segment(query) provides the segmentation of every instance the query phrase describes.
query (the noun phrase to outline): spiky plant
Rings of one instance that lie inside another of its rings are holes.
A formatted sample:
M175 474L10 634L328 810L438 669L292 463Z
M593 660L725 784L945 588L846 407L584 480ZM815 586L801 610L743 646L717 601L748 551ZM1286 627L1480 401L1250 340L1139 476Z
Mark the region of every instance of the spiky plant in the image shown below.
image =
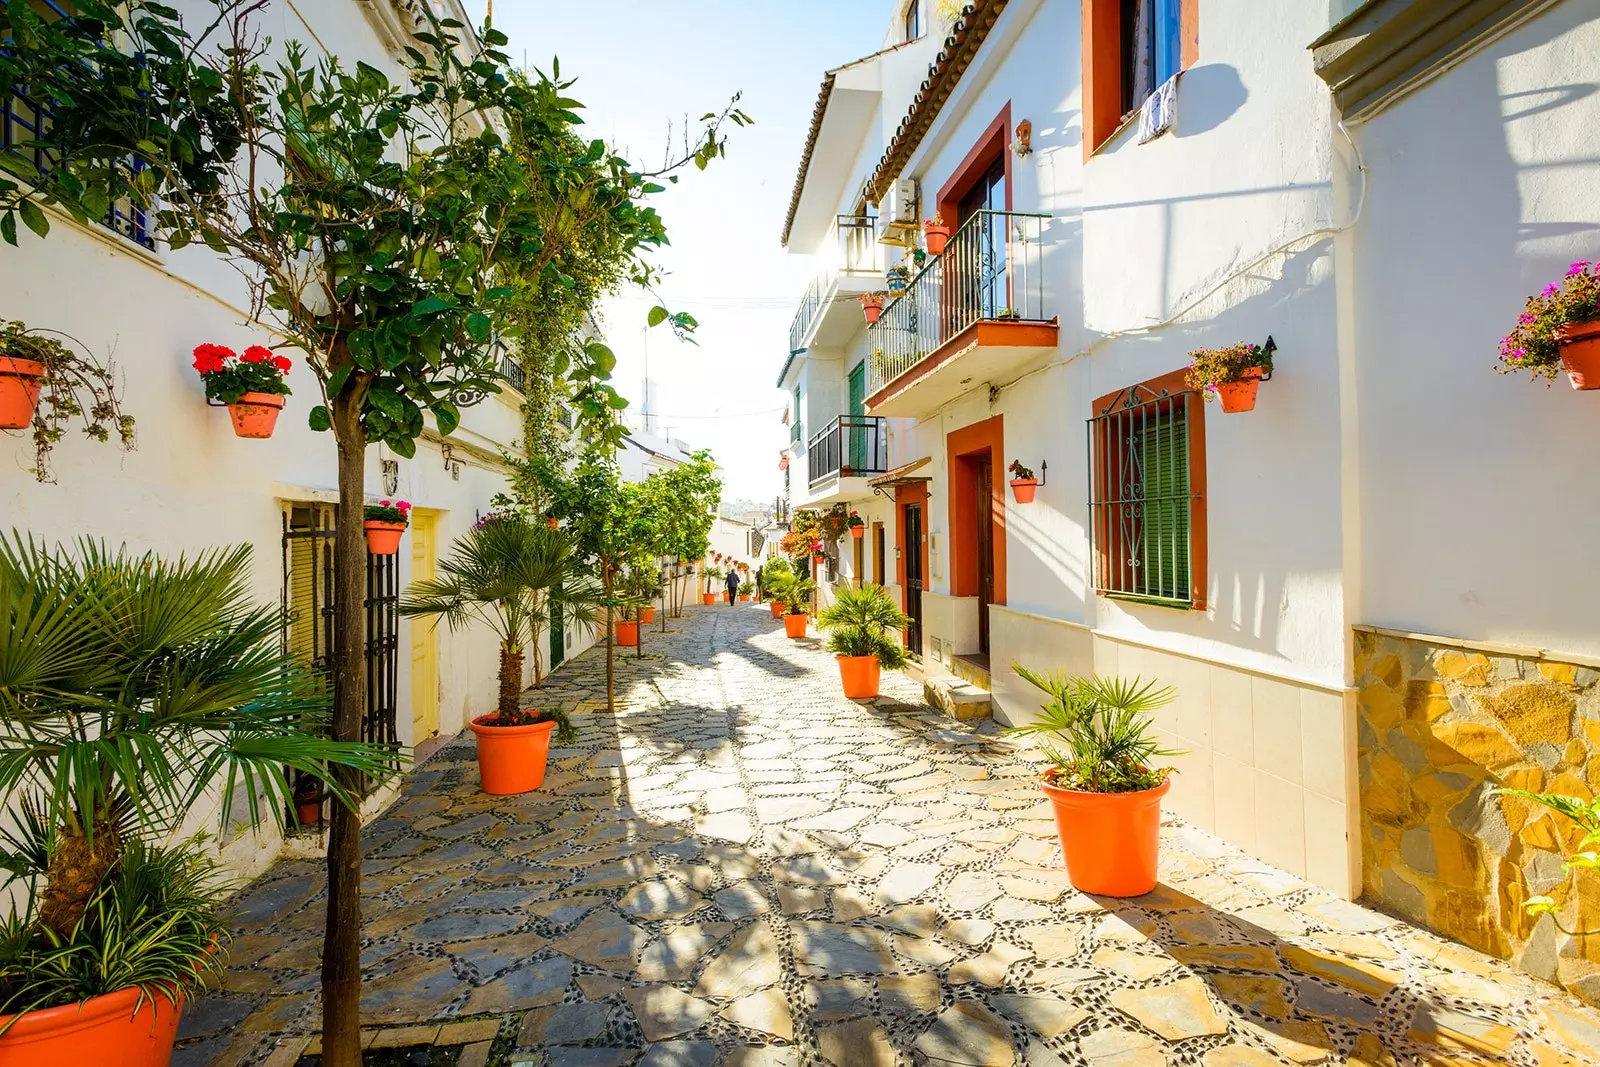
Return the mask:
M1156 759L1182 754L1162 748L1152 735L1153 724L1148 713L1170 704L1176 695L1174 689L1138 679L1073 675L1062 672L1037 673L1015 663L1012 670L1051 698L1041 706L1042 716L1033 722L1008 729L1013 735L1050 737L1061 746L1042 741L1040 749L1054 765L1057 784L1065 788L1104 793L1131 792L1153 788L1164 782L1171 769L1153 766Z
M819 613L817 621L819 627L829 632L828 649L836 654L853 657L876 656L882 668L896 669L906 665L905 649L890 637L891 632L904 630L911 622L882 587L874 584L867 584L858 589L846 584L835 586L833 602Z

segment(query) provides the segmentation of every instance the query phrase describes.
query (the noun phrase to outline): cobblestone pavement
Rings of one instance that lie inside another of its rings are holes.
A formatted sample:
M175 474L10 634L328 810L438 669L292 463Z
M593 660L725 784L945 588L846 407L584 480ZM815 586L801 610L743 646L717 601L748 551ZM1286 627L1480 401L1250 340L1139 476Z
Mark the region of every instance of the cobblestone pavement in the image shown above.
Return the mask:
M529 700L575 707L583 741L555 752L544 788L521 798L479 794L470 739L451 743L410 776L400 801L369 828L364 878L365 1016L374 1046L447 1045L461 1065L816 1065L1185 1065L1599 1063L1600 1014L1485 957L1337 899L1176 822L1164 827L1162 887L1144 899L1094 900L1070 890L1032 764L989 723L957 725L922 706L919 687L894 674L875 706L842 699L834 665L815 640L789 641L763 606L697 608L667 636L650 630L643 662L620 658L619 714L604 713L602 653L581 657ZM317 864L284 861L242 895L226 986L189 1012L176 1065L294 1064L314 1038L323 888Z

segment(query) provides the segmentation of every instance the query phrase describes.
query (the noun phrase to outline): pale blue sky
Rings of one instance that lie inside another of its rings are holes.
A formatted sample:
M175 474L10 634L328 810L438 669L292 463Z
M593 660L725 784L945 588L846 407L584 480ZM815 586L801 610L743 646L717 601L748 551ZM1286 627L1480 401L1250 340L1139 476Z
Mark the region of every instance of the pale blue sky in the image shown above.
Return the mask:
M592 132L627 150L638 163L658 165L665 151L669 120L680 135L683 121L723 107L736 90L757 124L731 133L727 157L702 173L689 170L678 186L654 199L673 241L660 260L672 273L664 289L674 310L687 310L701 321L698 348L679 345L658 328L648 338L649 375L660 383L659 424L693 445L711 447L726 471L726 497L770 501L782 488L776 461L788 435L780 420L783 396L772 387L787 352L787 329L812 268L805 259L788 256L778 243L798 160L824 70L876 51L888 26L890 0L804 0L800 4L742 0L590 0L586 4L545 0L495 0L495 24L510 36L509 54L548 71L551 56L560 56L562 76L579 78L574 90ZM603 309L608 338L619 357L618 386L638 407L646 353L643 320L649 304L630 294ZM469 10L481 21L486 0L467 0Z

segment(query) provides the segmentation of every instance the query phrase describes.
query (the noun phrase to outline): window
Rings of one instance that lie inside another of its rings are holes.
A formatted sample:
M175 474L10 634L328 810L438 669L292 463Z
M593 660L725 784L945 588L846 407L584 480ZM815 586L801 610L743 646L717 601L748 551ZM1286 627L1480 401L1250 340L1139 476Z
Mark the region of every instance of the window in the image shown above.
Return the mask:
M802 409L803 387L797 385L793 391L793 405L791 423L791 442L800 442L803 438Z
M1138 109L1153 91L1181 70L1181 23L1180 0L1122 0L1121 64L1122 68L1122 111L1124 115Z
M904 41L909 42L919 39L922 35L921 21L920 17L921 11L921 0L911 0L905 11L903 20L904 28Z
M1086 0L1083 39L1085 154L1091 154L1115 133L1126 116L1138 110L1148 96L1163 83L1196 61L1198 50L1198 0Z
M1204 607L1205 547L1203 402L1199 394L1183 384L1181 371L1096 400L1089 422L1091 463L1090 508L1095 590L1103 595L1186 608Z

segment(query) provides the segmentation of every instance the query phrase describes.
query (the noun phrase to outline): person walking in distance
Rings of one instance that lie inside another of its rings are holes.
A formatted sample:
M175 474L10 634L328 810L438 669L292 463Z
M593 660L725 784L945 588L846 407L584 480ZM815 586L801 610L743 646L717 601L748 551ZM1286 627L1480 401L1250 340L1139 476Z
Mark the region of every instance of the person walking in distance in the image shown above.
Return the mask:
M728 573L725 580L727 601L728 604L733 604L740 584L740 580L738 570L736 566L730 566Z

